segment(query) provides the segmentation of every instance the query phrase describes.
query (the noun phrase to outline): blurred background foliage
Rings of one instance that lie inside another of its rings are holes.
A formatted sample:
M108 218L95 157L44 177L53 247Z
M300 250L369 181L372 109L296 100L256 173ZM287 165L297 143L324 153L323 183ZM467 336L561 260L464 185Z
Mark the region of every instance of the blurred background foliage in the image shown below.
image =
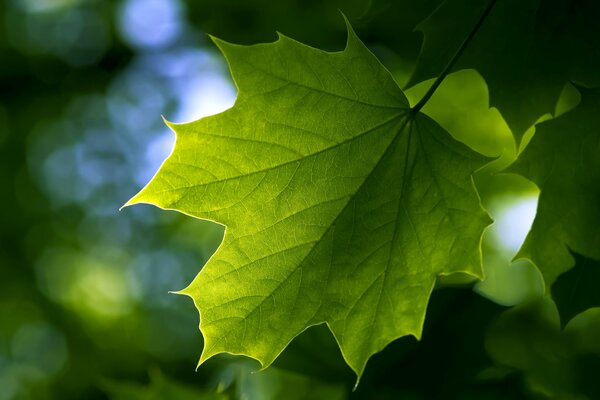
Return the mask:
M371 360L358 388L331 335L323 326L313 327L296 339L269 370L258 372L253 361L220 355L193 372L202 346L197 313L189 299L167 293L185 287L220 243L223 227L143 206L117 211L152 176L175 142L160 116L178 122L190 121L231 107L236 93L223 60L205 33L243 44L275 40L275 30L312 45L333 51L343 47L346 33L338 8L350 18L358 33L403 86L408 81L421 47L422 35L413 28L439 5L440 1L342 0L247 1L243 0L5 0L0 3L0 388L0 399L321 399L541 398L600 398L599 387L593 376L600 366L598 338L600 318L597 308L578 315L562 330L554 302L542 296L544 286L535 266L524 260L512 261L532 222L539 192L533 183L517 176L498 172L516 158L517 150L510 131L498 110L489 108L487 84L475 70L465 70L449 75L424 110L458 139L491 158L492 162L473 177L485 206L496 221L485 233L482 243L487 280L476 283L457 275L441 279L431 301L422 342L406 337L395 342ZM565 113L579 102L577 90L568 84L562 94L556 114ZM428 80L410 88L406 94L414 104L433 82Z

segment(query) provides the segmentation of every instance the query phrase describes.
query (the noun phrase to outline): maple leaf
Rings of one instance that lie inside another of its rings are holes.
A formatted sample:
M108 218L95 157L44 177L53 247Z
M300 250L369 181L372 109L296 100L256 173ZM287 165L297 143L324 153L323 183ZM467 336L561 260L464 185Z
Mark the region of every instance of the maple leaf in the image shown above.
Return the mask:
M600 147L600 90L580 88L582 102L574 109L558 117L536 125L536 132L531 142L508 171L518 173L534 182L541 190L537 211L531 230L516 258L530 258L541 271L548 289L559 275L570 269L576 263L569 250L586 257L600 261L600 160L598 156Z
M268 367L293 338L309 327L325 322L333 333L349 366L360 376L369 357L395 339L409 334L420 338L428 300L437 276L461 272L481 277L480 237L490 220L481 207L470 175L489 160L458 142L426 115L414 112L390 74L356 36L348 24L348 41L344 51L331 53L309 47L282 35L275 43L241 46L213 39L226 57L239 92L234 107L223 113L186 124L169 124L177 135L176 148L147 186L126 204L147 203L226 225L223 243L183 294L191 296L200 312L200 328L205 339L200 363L221 352L250 356Z
M265 371L256 372L254 363L246 361L232 363L228 365L218 373L220 384L225 393L231 393L233 399L250 399L273 400L285 399L294 400L346 400L348 397L346 388L338 383L332 383L283 369L272 367Z
M589 309L575 317L565 328L561 330L559 315L556 305L547 295L532 301L521 304L504 311L494 323L490 325L485 338L485 348L497 367L487 371L489 377L494 370L496 375L505 375L509 372L517 373L532 392L545 398L570 399L596 399L600 393L597 381L597 361L587 364L598 357L592 356L600 354L598 338L600 331L600 308Z
M600 262L587 258L575 253L573 256L576 262L573 268L559 276L553 284L551 290L552 296L555 301L560 317L560 322L563 327L575 316L590 308L596 307L600 307L600 293L597 288L600 277Z
M513 372L519 372L526 386L538 395L542 394L549 398L579 398L573 391L577 386L574 381L574 357L567 335L560 330L558 313L552 300L546 297L542 297L535 300L518 305L507 310L490 326L485 338L485 346L490 357L498 367Z
M496 2L488 0L448 0L417 26L417 30L424 33L424 41L419 58L409 86L438 75L443 65L452 57L454 49L462 42L473 24L479 19L486 8L492 5L489 15L478 33L454 66L453 71L470 68L476 69L484 78L489 88L491 105L498 108L512 130L518 145L526 130L544 114L554 114L556 104L565 84L571 80L592 87L600 85L600 48L597 44L600 39L600 25L595 21L600 13L600 3L595 1L574 2L567 0L548 1L532 0L505 0Z

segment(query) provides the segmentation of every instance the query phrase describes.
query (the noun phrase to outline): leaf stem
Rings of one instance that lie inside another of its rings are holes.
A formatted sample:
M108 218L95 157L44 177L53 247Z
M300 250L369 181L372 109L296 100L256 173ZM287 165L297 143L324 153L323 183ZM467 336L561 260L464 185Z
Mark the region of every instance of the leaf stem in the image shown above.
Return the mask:
M483 12L478 21L469 34L463 41L453 56L440 74L422 98L411 110L415 114L421 110L424 105L425 105L448 74L458 59L462 54L468 45L475 36L494 6L497 0L491 0L490 2Z

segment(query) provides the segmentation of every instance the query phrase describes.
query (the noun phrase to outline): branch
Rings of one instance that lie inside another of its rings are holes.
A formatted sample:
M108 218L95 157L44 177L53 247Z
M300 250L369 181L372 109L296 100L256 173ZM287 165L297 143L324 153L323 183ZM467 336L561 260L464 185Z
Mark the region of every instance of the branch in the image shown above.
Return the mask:
M463 41L460 46L436 80L423 97L411 110L415 114L421 110L431 97L444 79L448 74L460 56L461 56L465 49L474 37L493 8L497 0L491 0L487 7L483 12L478 21L469 34Z

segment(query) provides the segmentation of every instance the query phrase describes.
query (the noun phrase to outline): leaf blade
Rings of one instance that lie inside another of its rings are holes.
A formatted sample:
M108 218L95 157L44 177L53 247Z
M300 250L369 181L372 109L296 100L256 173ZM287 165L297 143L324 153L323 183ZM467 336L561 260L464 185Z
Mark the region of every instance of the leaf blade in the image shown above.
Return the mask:
M409 334L420 337L429 295L438 275L465 272L481 278L480 234L490 221L480 205L470 174L488 161L453 138L424 114L415 115L389 73L349 29L348 44L343 52L329 53L314 49L282 36L276 43L250 46L231 45L217 40L230 65L239 93L234 108L190 124L171 124L177 135L176 149L151 182L127 204L145 202L227 225L222 244L190 285L180 293L192 297L201 314L200 328L206 340L200 363L221 352L246 355L268 367L293 338L309 327L326 322L335 337L347 362L360 378L369 357L397 338Z

